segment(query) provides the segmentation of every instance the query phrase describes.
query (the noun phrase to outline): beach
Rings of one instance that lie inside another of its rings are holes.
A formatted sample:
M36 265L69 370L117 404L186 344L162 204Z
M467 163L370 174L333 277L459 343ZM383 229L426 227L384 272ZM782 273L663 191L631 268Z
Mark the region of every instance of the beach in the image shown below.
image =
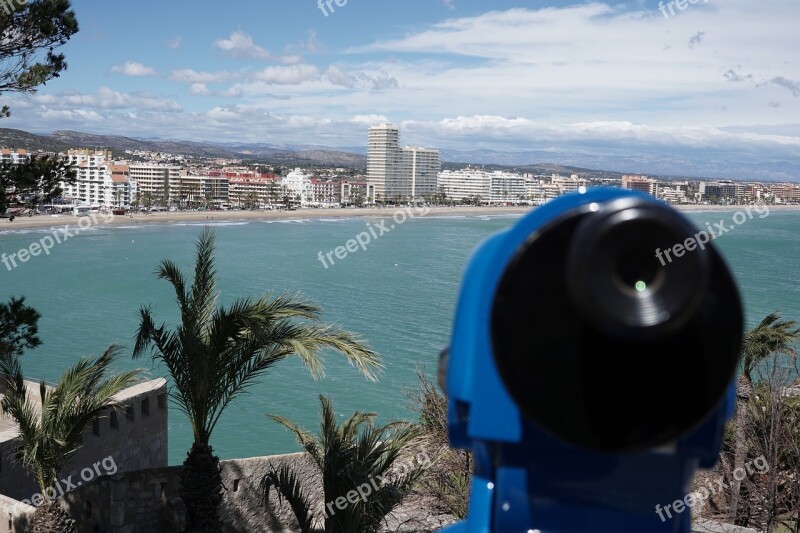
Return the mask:
M101 224L117 225L166 224L209 221L220 222L255 220L284 220L371 217L375 218L390 217L397 211L407 209L402 207L370 207L368 208L304 208L291 211L283 210L241 210L138 213L132 215L121 215L99 214L95 215ZM526 206L505 207L493 206L457 206L455 207L430 207L426 213L422 207L411 208L415 216L458 216L485 216L522 215L535 208ZM77 224L80 218L70 214L42 215L16 217L12 223L7 219L0 219L0 230L54 227ZM748 206L694 205L680 205L675 207L682 211L735 211L745 209ZM800 210L800 205L770 205L769 210Z

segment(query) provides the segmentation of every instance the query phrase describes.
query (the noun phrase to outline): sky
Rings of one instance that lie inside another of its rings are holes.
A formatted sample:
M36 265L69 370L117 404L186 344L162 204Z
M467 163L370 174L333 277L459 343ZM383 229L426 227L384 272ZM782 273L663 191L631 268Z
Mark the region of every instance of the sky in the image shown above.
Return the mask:
M81 29L60 51L66 55L69 70L31 96L1 95L13 114L0 125L44 134L61 129L144 138L344 147L366 146L367 128L388 120L401 128L401 142L445 149L543 150L591 153L731 155L744 159L799 162L800 154L800 3L795 0L697 0L663 3L647 0L622 3L490 0L339 0L320 7L317 0L154 1L72 0Z

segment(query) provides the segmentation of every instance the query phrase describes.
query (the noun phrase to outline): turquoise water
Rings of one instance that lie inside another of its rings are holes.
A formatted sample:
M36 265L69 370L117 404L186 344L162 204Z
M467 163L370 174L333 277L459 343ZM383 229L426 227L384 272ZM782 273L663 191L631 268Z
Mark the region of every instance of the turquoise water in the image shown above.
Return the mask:
M484 237L515 222L513 217L469 217L429 217L412 219L326 270L317 259L318 251L331 251L367 228L375 219L318 220L293 222L256 221L214 224L218 238L217 263L223 302L272 290L299 290L324 307L324 318L361 334L383 355L386 369L378 384L368 382L336 355L327 357L327 378L315 383L301 365L291 360L276 367L225 413L211 442L222 458L255 456L297 450L291 435L266 418L265 413L282 414L310 429L318 427L318 393L330 394L340 414L362 409L380 412L382 420L409 416L404 389L415 384L415 366L424 365L434 374L438 351L447 344L460 276L470 252ZM189 224L91 228L55 247L49 256L37 256L9 271L0 263L0 299L22 294L43 316L39 330L44 344L23 358L28 376L53 380L80 355L98 353L113 341L121 342L131 354L139 305L152 304L157 318L173 322L177 315L170 285L152 275L160 259L169 257L187 270L193 261L194 241L204 224ZM750 326L772 310L780 309L785 317L800 319L800 289L797 273L800 262L800 212L773 211L767 218L749 220L716 241L733 268L742 289ZM191 440L190 428L177 408L170 409L170 463L182 462ZM49 234L49 230L12 230L4 223L0 230L0 252L13 253ZM731 226L731 213L709 212L689 215L702 227L723 219ZM119 368L147 367L150 376L163 376L163 370L127 357L119 361Z

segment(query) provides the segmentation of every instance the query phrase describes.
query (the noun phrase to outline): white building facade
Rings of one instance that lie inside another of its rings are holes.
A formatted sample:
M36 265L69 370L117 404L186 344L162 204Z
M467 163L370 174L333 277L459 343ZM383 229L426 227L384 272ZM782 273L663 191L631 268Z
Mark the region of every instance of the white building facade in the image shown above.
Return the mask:
M307 174L300 168L296 168L281 180L281 184L285 190L285 194L289 196L290 203L297 204L304 207L310 204L313 199L313 190L311 176Z
M63 190L62 198L67 204L86 206L98 209L111 209L115 204L115 186L110 172L111 156L111 150L104 150L76 149L67 151L67 162L72 165L76 173L76 179L74 183L63 183L59 184Z
M484 204L518 204L527 203L528 189L528 181L523 175L499 171L490 172L478 169L467 168L454 171L443 171L438 174L438 187L449 199L457 202L472 201Z
M400 149L398 128L388 123L370 128L368 143L367 174L368 189L372 194L368 201L414 201L435 194L437 190L437 176L441 169L440 154L438 150L408 146Z
M143 205L148 204L160 204L166 206L179 203L180 198L182 169L180 166L143 163L129 163L129 178L135 181L138 185L139 202Z

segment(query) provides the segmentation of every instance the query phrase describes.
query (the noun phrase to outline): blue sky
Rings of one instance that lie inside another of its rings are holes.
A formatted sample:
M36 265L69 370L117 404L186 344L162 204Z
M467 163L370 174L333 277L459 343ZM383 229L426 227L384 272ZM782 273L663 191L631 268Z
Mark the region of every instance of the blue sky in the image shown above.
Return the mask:
M695 0L659 9L659 2L604 3L492 0L349 0L325 16L315 0L152 1L72 0L82 29L63 49L70 69L33 96L2 95L14 114L0 125L41 132L65 129L140 137L340 146L365 145L367 127L388 119L401 127L404 142L456 149L542 150L638 154L733 154L765 160L800 161L800 33L796 29L800 6L796 0Z

